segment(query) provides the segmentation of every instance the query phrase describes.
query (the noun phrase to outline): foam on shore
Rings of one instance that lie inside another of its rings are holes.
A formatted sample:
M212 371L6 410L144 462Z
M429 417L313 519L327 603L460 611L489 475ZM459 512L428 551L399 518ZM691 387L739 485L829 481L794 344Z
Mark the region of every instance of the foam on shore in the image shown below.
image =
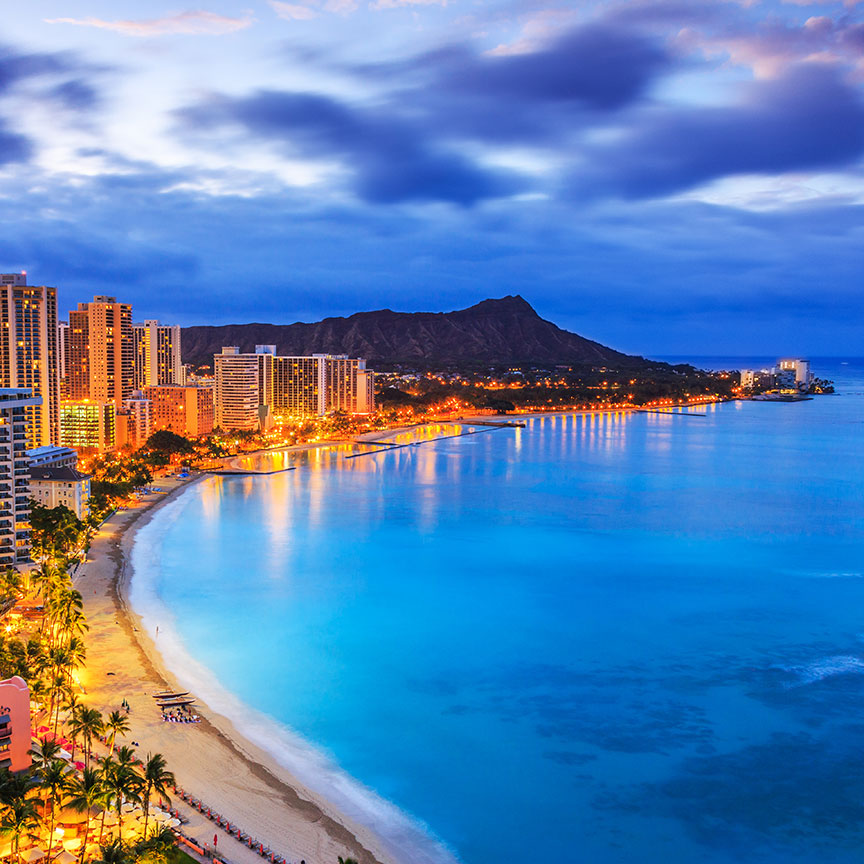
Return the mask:
M458 857L419 820L409 815L343 771L330 756L279 721L243 702L221 684L214 672L190 654L176 627L176 617L158 595L158 585L161 566L161 536L167 524L180 518L195 493L194 487L157 510L149 522L136 531L131 556L131 572L128 587L129 600L145 631L179 683L203 701L208 709L227 718L244 737L273 757L274 761L350 819L372 830L395 859L413 864L456 864Z

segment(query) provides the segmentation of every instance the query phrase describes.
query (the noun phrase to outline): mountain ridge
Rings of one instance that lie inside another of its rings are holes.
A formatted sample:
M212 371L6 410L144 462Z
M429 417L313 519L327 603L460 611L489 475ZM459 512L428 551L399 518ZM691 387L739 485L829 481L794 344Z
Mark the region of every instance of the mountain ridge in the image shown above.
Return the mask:
M566 330L542 318L522 295L508 295L501 298L489 298L464 309L447 312L399 312L389 309L358 312L346 317L330 317L314 323L271 324L261 322L242 324L190 326L182 329L183 360L194 365L209 365L222 346L238 345L242 351L254 351L255 344L275 344L280 355L306 355L315 353L344 354L367 359L370 366L399 364L420 366L475 365L552 365L641 366L655 365L643 358L625 354Z

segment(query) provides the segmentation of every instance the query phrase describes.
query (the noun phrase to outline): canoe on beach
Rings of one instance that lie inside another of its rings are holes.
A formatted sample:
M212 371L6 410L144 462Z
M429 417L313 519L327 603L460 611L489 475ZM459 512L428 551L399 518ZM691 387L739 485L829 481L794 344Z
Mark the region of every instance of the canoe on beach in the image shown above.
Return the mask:
M163 709L170 708L185 707L194 704L196 700L193 698L176 700L168 702L163 702L159 703L159 707Z
M189 696L189 691L182 692L178 692L172 693L168 692L164 693L153 694L153 698L157 700L175 699L184 697Z

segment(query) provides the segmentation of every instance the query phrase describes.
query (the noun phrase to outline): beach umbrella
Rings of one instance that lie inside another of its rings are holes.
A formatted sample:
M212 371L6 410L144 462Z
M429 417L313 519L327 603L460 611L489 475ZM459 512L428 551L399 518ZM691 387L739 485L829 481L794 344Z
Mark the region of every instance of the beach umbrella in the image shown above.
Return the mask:
M171 818L169 814L161 810L151 815L153 819L158 822L166 822Z
M27 864L31 864L44 858L46 854L41 848L34 846L25 852L21 857Z
M81 838L77 838L64 839L63 844L64 849L70 852L74 852L80 848L83 842Z
M180 827L181 823L180 819L173 817L165 823L168 827L173 828Z
M51 860L57 864L75 864L77 858L72 853L64 849Z
M61 748L57 754L58 758L69 761L72 757L72 754L64 749Z
M13 842L11 838L7 838L9 839L0 840L0 857L6 857L10 855L12 851Z
M127 840L139 837L140 835L140 828L136 825L124 825L121 830L121 835L122 839Z
M71 807L65 807L57 813L56 822L61 825L76 825L87 821L88 815L86 810L82 811L78 811Z
M104 824L107 826L114 826L118 824L118 819L116 813L112 811L107 814L105 818Z
M131 813L135 809L135 805L131 802L125 802L121 807L122 813L126 814Z

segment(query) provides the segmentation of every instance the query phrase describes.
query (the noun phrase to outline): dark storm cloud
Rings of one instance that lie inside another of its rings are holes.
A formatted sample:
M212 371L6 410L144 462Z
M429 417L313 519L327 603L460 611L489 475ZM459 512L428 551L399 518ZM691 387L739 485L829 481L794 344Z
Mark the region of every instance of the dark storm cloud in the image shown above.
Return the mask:
M100 99L95 88L87 82L81 79L70 79L50 89L47 95L67 109L84 111L94 108Z
M27 161L30 157L32 153L32 146L29 140L25 137L6 128L1 118L0 121L0 165L17 162Z
M43 99L73 111L84 113L91 111L98 102L98 91L85 77L105 70L79 60L75 55L68 52L47 53L22 52L0 42L0 107L4 97L12 96L19 86L34 83L38 86L30 98ZM0 164L15 162L24 162L30 159L35 151L34 144L25 136L12 130L13 123L0 117Z
M864 114L859 85L848 78L851 46L861 39L860 26L848 15L808 18L804 25L770 18L754 26L745 9L706 3L653 3L629 4L609 12L601 22L575 27L545 43L516 45L516 53L483 53L461 42L400 60L341 68L365 83L382 89L374 108L374 123L358 123L359 110L312 94L266 94L235 101L234 114L252 131L274 136L276 125L295 142L305 135L327 144L328 152L359 160L362 194L367 200L392 202L412 197L404 191L419 188L418 198L471 201L502 194L500 182L488 187L488 176L471 172L464 156L460 171L436 171L419 156L467 149L465 145L526 147L550 153L572 178L559 187L560 177L535 182L536 191L570 190L571 197L660 198L719 179L745 174L782 175L791 172L850 168L864 151ZM764 65L770 72L732 92L726 104L704 107L662 102L651 93L655 84L679 73L708 68L723 56ZM815 56L834 57L836 62L800 62ZM407 147L406 128L423 148ZM604 145L591 143L593 132L603 132ZM388 178L396 188L384 192ZM461 199L453 190L466 189Z
M335 156L343 158L355 177L356 190L361 198L372 203L387 203L407 201L445 201L469 206L480 200L508 194L518 188L518 179L487 169L435 142L429 131L391 113L352 107L329 97L307 93L259 91L251 96L236 98L220 96L177 113L188 129L208 129L235 126L255 136L280 143L288 154L308 157Z
M864 153L864 103L858 90L845 82L836 69L819 63L792 67L776 79L749 84L740 103L727 107L660 109L633 116L618 142L591 151L588 166L575 183L577 194L612 193L634 198L663 196L723 177L745 174L776 174L808 170L836 169L851 165Z
M382 79L417 78L423 86L459 99L466 96L495 101L511 110L517 105L553 104L558 106L571 105L602 111L615 110L641 97L647 88L670 63L670 58L655 40L638 33L604 24L594 24L571 29L544 45L525 52L481 54L465 45L453 46L398 62L369 65L356 69L362 74Z

